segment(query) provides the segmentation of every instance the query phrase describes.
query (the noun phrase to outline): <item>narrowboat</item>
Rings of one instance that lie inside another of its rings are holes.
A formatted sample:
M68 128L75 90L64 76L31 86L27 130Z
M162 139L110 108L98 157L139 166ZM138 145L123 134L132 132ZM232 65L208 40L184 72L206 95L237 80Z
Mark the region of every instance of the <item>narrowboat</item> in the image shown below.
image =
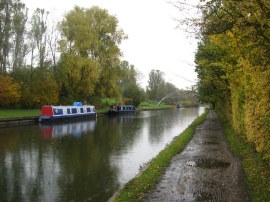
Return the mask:
M72 118L79 117L96 117L97 115L96 111L94 106L90 105L82 105L82 103L80 102L74 102L73 105L69 106L58 106L48 105L42 106L41 111L41 116L39 117L39 121L53 120L60 119Z
M181 104L177 104L176 108L177 107L178 108L182 108L182 105Z
M110 105L109 112L108 111L109 115L125 114L134 113L136 112L136 108L134 106L130 105L112 105L111 107Z

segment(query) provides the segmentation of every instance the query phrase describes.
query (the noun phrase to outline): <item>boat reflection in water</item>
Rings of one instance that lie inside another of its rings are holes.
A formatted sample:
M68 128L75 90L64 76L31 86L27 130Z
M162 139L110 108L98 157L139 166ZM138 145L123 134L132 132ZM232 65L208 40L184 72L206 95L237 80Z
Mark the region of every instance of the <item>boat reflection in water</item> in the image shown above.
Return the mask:
M134 113L132 114L124 114L116 116L111 116L107 117L111 120L112 120L112 123L117 124L127 124L133 122L136 117L136 114Z
M89 132L94 131L96 124L96 120L90 119L92 120L76 120L76 122L64 122L46 123L48 124L43 123L39 125L42 135L47 138L57 138L66 136L71 135L76 136L74 137L79 137L83 134Z

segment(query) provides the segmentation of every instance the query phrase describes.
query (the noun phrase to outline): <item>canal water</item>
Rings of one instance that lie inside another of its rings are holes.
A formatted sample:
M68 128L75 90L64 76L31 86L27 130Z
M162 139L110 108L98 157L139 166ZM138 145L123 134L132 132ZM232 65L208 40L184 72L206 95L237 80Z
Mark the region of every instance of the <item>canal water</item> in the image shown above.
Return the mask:
M0 129L0 197L1 201L46 201L50 202L59 201L107 201L114 193L139 172L140 167L157 155L172 139L180 133L196 118L203 113L204 108L199 108L175 109L152 111L143 111L139 112L135 115L128 115L112 117L102 116L94 120L82 120L74 122L64 122L56 124L36 124L32 125L3 128Z

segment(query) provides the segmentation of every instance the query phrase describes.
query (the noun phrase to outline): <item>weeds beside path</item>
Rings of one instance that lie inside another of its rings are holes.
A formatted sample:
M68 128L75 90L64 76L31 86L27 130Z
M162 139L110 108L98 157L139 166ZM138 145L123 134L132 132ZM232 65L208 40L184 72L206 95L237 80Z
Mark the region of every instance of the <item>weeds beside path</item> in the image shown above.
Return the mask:
M256 152L253 146L249 143L240 135L235 133L235 132L227 123L224 126L225 131L225 135L234 154L235 155L240 156L245 174L245 176L247 183L250 197L252 202L270 202L270 166L265 162L260 154Z

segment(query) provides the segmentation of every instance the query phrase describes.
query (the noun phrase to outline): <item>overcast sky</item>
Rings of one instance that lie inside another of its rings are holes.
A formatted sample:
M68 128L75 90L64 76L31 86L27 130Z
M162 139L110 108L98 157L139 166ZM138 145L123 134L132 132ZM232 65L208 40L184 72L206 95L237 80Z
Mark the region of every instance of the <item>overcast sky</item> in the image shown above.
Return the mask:
M158 69L165 73L165 80L173 84L178 88L184 89L195 84L189 81L196 81L197 77L194 71L194 53L196 49L197 43L194 39L188 39L186 34L181 29L176 29L177 23L174 19L178 18L182 15L179 11L165 0L75 0L47 0L43 1L31 0L22 0L31 11L37 8L43 8L50 13L51 17L59 21L64 14L73 9L75 5L86 8L97 6L108 10L109 14L116 16L119 22L119 27L128 35L128 39L124 40L120 46L123 55L123 59L134 65L136 69L142 73L144 78L142 79L141 84L144 88L147 84L149 72L153 69Z

